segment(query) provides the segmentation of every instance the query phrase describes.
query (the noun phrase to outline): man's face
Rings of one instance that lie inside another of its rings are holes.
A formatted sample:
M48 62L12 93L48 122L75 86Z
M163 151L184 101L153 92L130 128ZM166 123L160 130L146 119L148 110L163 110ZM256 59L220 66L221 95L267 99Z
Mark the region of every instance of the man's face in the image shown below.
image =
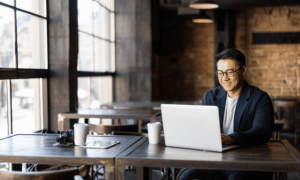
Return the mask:
M245 73L246 69L245 68L241 68L238 64L237 66L236 60L232 59L222 59L218 61L218 71L227 72L225 71L232 70L237 72L234 72L232 77L229 77L225 72L222 78L218 77L220 83L227 92L234 93L240 90L244 80L243 76ZM242 69L239 69L240 68Z

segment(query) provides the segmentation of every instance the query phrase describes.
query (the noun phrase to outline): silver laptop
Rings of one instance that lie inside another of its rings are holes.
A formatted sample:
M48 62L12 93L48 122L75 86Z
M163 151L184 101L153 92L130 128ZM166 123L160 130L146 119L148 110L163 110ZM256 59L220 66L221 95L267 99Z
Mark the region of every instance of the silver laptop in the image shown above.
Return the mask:
M222 147L221 136L219 117L218 106L187 105L163 104L161 105L162 119L166 146L179 147L183 148L196 149L211 151L221 152L225 151L239 147L240 146L234 145Z

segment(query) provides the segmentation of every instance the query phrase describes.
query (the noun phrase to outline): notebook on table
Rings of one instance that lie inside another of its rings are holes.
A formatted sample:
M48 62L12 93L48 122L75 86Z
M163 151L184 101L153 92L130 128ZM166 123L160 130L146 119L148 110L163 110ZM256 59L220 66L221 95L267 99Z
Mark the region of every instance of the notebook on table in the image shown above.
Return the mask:
M209 151L222 152L236 148L241 146L236 145L232 145L226 146L222 145L218 106L188 105L163 104L161 105L162 119L164 130L165 142L166 146L185 148L194 149L205 150Z

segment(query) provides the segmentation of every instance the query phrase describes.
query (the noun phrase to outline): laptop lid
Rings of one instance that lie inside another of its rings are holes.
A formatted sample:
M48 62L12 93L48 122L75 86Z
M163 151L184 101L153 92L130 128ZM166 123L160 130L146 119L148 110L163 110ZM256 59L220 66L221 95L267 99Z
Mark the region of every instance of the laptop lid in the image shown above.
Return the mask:
M220 127L218 107L216 106L189 105L188 105L162 104L161 107L162 115L162 119L164 130L165 142L166 146L180 147L184 148L197 149L212 151L222 152L222 148Z

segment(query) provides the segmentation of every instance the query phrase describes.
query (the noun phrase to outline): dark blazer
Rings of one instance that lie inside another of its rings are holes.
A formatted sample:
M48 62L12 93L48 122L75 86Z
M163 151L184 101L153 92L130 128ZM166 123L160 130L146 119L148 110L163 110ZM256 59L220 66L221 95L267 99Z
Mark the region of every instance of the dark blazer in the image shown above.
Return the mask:
M234 133L229 135L235 139L238 144L246 146L250 145L265 144L270 138L272 134L272 130L274 123L274 111L271 99L270 98L267 93L254 86L249 85L246 80L239 96L235 112L234 119ZM205 93L204 97L202 98L201 105L213 105L218 106L219 110L220 124L222 131L224 113L227 95L227 91L221 86L216 88Z

